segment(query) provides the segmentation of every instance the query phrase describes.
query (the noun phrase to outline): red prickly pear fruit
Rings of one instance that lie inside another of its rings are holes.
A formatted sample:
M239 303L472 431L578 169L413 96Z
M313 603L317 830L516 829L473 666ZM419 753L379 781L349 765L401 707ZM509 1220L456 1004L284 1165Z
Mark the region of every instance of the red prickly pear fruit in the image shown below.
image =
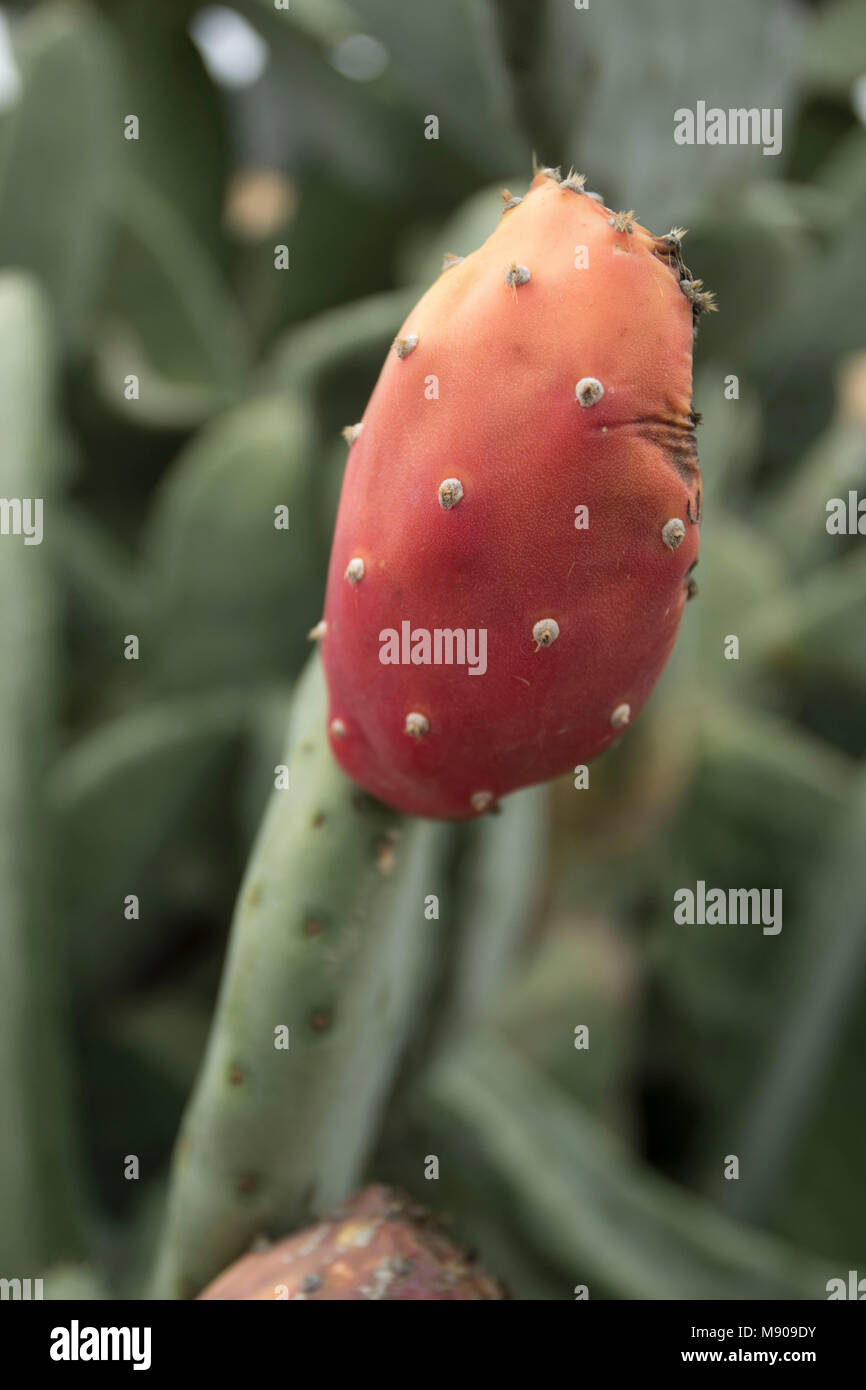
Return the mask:
M449 1241L429 1215L400 1193L375 1184L354 1197L331 1217L260 1252L245 1255L199 1294L200 1300L462 1301L501 1300L507 1297L506 1291Z
M502 795L585 764L619 738L644 705L673 647L697 556L701 493L691 396L694 323L713 300L682 263L680 228L656 238L627 213L615 213L583 189L582 178L543 170L520 201L511 197L498 226L480 249L447 267L409 315L394 342L361 422L353 429L330 563L322 651L329 692L331 747L342 768L370 793L407 814L459 820L491 809Z

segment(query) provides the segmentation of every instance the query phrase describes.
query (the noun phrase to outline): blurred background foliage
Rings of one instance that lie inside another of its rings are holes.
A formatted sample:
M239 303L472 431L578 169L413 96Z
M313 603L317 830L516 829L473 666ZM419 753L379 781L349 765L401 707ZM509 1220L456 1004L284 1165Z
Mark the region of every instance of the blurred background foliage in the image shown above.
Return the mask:
M0 546L0 729L0 1028L3 1041L1 1273L54 1269L52 1296L138 1295L163 1196L169 1149L203 1049L235 890L281 749L286 700L319 609L345 450L340 427L359 418L392 334L447 252L471 251L496 223L499 186L524 190L533 158L578 167L611 206L633 207L653 230L688 225L687 260L720 299L697 344L695 401L706 496L699 594L656 695L627 740L592 769L590 792L554 786L550 838L532 849L543 886L511 972L479 946L463 992L488 1011L450 1062L405 1078L374 1166L453 1218L520 1298L569 1298L575 1282L610 1297L755 1296L784 1287L822 1298L824 1275L864 1267L866 1208L863 1198L866 926L866 541L826 534L825 502L866 486L866 8L857 0L798 5L788 0L610 0L606 3L364 0L234 0L230 8L173 0L49 1L0 7L0 384L3 495L45 497L44 544ZM672 111L696 104L784 108L784 151L676 146ZM784 930L674 926L673 891L701 879L711 886L783 888ZM444 1156L439 1184L421 1179L426 1151ZM290 540L272 528L276 503L291 507ZM727 634L740 636L740 661L722 659ZM721 1176L729 1153L741 1158L739 1183ZM141 1180L124 1180L123 1159L140 1156ZM141 895L140 920L123 917L128 893ZM590 1024L590 1051L573 1046L578 1023ZM126 635L139 635L140 660L124 660ZM128 115L139 117L140 139L123 138ZM279 244L289 247L290 270L274 269ZM461 1037L458 1008L441 1040Z

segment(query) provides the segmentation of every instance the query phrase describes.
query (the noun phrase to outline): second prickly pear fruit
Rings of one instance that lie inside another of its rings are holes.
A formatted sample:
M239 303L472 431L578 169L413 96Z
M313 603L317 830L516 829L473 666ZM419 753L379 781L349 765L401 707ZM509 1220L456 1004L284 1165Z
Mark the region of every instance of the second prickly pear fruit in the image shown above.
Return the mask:
M346 431L350 451L331 557L324 620L318 627L329 690L331 749L348 775L382 800L413 815L461 819L485 812L504 794L586 763L619 737L646 701L672 649L696 562L702 498L691 396L693 322L711 300L681 262L680 231L656 238L627 213L613 213L575 177L539 172L523 200L508 194L500 223L482 248L461 260L453 257L401 328L361 422Z
M199 1297L204 1300L363 1301L468 1301L501 1300L505 1290L451 1243L425 1211L394 1190L374 1184L358 1194L328 1219L264 1250L244 1256L220 1276Z

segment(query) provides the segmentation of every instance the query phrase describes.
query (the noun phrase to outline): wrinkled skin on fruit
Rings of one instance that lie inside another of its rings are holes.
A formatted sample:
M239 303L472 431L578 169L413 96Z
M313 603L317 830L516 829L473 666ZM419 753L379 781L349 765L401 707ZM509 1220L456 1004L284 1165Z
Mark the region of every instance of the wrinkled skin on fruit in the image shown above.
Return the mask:
M360 425L348 429L349 454L332 551L321 640L330 701L331 750L347 774L379 799L409 814L460 820L493 808L501 795L587 763L617 739L646 702L674 643L697 557L701 494L691 397L694 320L711 300L682 264L679 232L656 238L627 214L615 214L582 189L581 180L540 172L525 199L509 199L496 230L477 252L450 263L408 316L390 352ZM478 644L459 665L461 643L435 633L486 632L486 670Z
M199 1296L204 1300L480 1301L506 1298L503 1288L478 1268L471 1258L460 1253L425 1212L400 1193L377 1184L364 1190L344 1205L334 1216L263 1251L245 1256L223 1273Z

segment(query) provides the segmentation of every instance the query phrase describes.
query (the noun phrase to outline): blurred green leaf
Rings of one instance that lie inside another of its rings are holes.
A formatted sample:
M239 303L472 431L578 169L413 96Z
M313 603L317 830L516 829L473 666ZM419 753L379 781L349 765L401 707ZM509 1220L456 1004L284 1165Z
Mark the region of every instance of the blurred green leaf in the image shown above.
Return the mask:
M705 200L716 193L723 194L748 179L779 176L784 155L765 157L757 146L731 144L719 146L679 145L674 142L674 111L680 108L695 110L699 99L709 108L783 108L787 130L797 108L796 80L803 40L803 14L790 0L769 0L758 6L750 0L730 0L723 6L691 0L646 0L629 10L627 25L618 6L592 5L584 12L565 4L554 7L550 39L562 82L568 82L576 66L589 64L572 150L544 158L572 160L589 176L588 187L602 191L609 206L637 207L641 222L660 233L674 222L691 225Z
M380 194L349 187L318 170L311 170L305 178L298 207L289 225L257 245L247 257L248 300L255 294L262 303L259 307L260 331L269 336L288 324L357 297L388 289L395 252L402 230L402 206L384 199ZM286 271L274 268L274 244L288 245L290 264ZM255 259L255 276L251 263Z
M241 152L248 163L254 153L259 165L296 172L326 168L350 189L400 191L406 181L419 178L412 166L412 155L423 136L423 124L419 119L416 136L406 121L397 117L394 101L384 97L380 81L356 83L339 73L330 61L330 45L307 19L295 23L295 6L278 12L269 0L235 0L235 8L258 28L270 47L270 62L257 84L237 97Z
M837 198L843 199L847 207L847 217L850 217L866 196L866 131L861 124L850 129L847 134L830 153L815 172L815 185L817 190L826 190Z
M762 505L761 511L768 531L782 548L799 574L838 558L845 553L845 541L827 532L827 504L831 499L842 498L847 506L849 490L859 491L862 497L866 480L866 430L858 421L836 420L818 439ZM849 544L858 544L855 537Z
M188 33L188 15L178 0L167 6L154 5L153 0L120 0L110 8L117 46L124 60L123 80L114 117L116 131L123 135L125 117L131 114L139 118L139 139L120 139L124 167L158 192L175 217L182 218L192 236L214 263L223 267L228 259L222 219L224 192L229 163L227 114L219 93L206 72L200 56Z
M159 400L163 378L200 393L206 388L226 402L239 393L247 363L247 347L242 323L217 266L180 213L153 183L129 169L111 185L110 203L119 233L117 253L103 312L111 336L100 348L103 358L99 376L106 388L106 400L133 419L143 403L143 420L148 420L149 368L154 370ZM122 337L132 337L140 363L112 357L109 366L104 353L116 348L117 319ZM125 377L131 372L141 372L140 400L126 400L124 395ZM108 381L114 380L114 392L108 390Z
M119 975L128 976L159 949L172 922L165 912L163 877L168 850L176 839L188 845L197 812L221 791L227 763L237 749L245 717L245 702L220 694L165 702L151 701L86 735L58 761L48 790L62 850L63 878L69 906L69 930L74 946L74 969L79 989L86 992ZM139 896L140 918L126 920L123 903L130 893Z
M407 110L409 122L414 126L418 152L438 159L439 144L424 137L424 120L430 113L439 117L442 142L489 167L511 167L529 152L508 123L507 95L488 9L478 0L440 0L434 8L415 7L410 25L400 0L346 0L344 38L360 32L374 37L385 47L388 63L383 75L367 85L382 90L385 110L397 101ZM365 105L365 126L371 136L376 130L370 100L362 104L360 83L352 83L331 69L327 78L307 58L307 73L302 80L295 66L305 50L297 43L290 72L305 95L306 120L320 113L315 143L320 149L338 120L345 119L352 105ZM250 13L258 11L264 32L271 36L281 27L287 39L293 21L290 10L275 15L270 0L243 0L243 8ZM353 165L348 177L357 178L374 151L361 149L352 141ZM328 150L333 163L342 163L346 154ZM287 58L286 48L279 48L281 61ZM313 91L309 91L314 76L318 78ZM261 12L270 10L269 23Z
M451 985L448 997L442 1001L437 1026L452 1040L459 1032L476 1027L480 1017L493 1005L526 942L525 937L541 902L547 864L549 801L547 786L525 788L506 799L499 814L470 827L458 888L461 929L455 936L450 961Z
M116 1045L124 1047L144 1059L153 1070L164 1075L172 1087L175 1098L185 1096L192 1085L204 1051L210 1019L209 1013L200 1002L191 999L187 990L178 985L170 985L160 990L154 989L145 996L124 1000L101 1015L99 1024Z
M190 431L205 423L234 400L237 393L213 380L173 379L161 365L155 365L131 321L113 318L102 322L92 365L94 382L102 406L114 414L126 425L145 430ZM140 393L138 400L128 401L124 395L126 377L131 375L138 378Z
M50 1301L98 1301L108 1299L110 1295L103 1272L90 1263L68 1263L54 1264L43 1273L43 1298Z
M81 509L68 506L56 513L52 530L51 557L54 570L53 579L62 603L68 644L66 676L70 701L82 700L98 703L110 694L109 672L122 664L122 640L124 633L140 631L141 597L138 576L130 558L109 533Z
M737 398L733 401L725 396L727 372L718 361L704 363L699 346L694 383L694 403L702 417L698 430L698 445L704 503L704 516L711 526L719 508L736 504L749 485L752 473L760 454L761 436L761 409L759 396L746 377L739 377Z
M683 1170L716 1191L724 1155L733 1151L732 1125L754 1076L755 1062L773 1037L786 1006L788 966L797 946L799 921L814 856L845 803L854 770L852 762L789 722L751 709L713 703L703 709L700 765L692 788L666 841L656 849L657 915L647 959L653 997L646 1016L646 1053L650 1069L667 1087L676 1075L690 1097L676 1121L682 1126ZM773 888L783 892L783 924L780 934L765 937L760 924L688 926L674 923L674 892L683 887L694 889L700 879L710 888Z
M112 118L120 79L118 54L110 32L86 4L63 6L41 6L14 27L14 50L23 80L18 101L0 116L0 264L32 270L48 291L65 343L80 351L87 341L92 311L104 277L111 237L104 205L116 171L122 135Z
M729 1207L752 1221L784 1213L794 1175L797 1189L824 1207L824 1221L813 1225L815 1238L846 1259L855 1260L866 1233L862 1217L860 1159L863 1134L861 1119L862 1073L852 1057L839 1055L844 1042L862 1044L862 1021L856 1018L866 968L866 774L860 772L817 853L809 886L796 917L799 925L795 956L786 979L786 997L780 1027L769 1035L764 1060L749 1091L736 1148L742 1160L741 1179L727 1195ZM781 1218L788 1228L798 1223Z
M789 671L807 670L809 674L853 680L862 685L866 680L866 552L855 549L811 572L797 584L770 594L764 602L756 605L743 639L743 645L750 644L757 659L776 664Z
M811 30L806 71L813 86L820 91L843 95L847 95L851 85L866 69L866 10L860 0L831 0L830 4L825 4L816 16Z
M546 62L551 12L550 0L487 0L487 8L495 30L499 55L507 76L510 100L504 109L538 158L541 153L541 162L560 163L563 158L564 131L567 125L565 103L558 99L562 94L559 84L551 82L549 66ZM584 75L580 72L576 86Z
M553 920L537 950L514 971L492 1017L495 1026L513 1049L562 1088L563 1096L573 1098L624 1138L637 1139L632 1092L633 1059L638 1045L641 1003L639 963L624 933L612 921L574 915ZM587 1027L587 1046L578 1050L575 1045L575 1028Z
M215 688L293 677L308 650L307 632L319 620L325 557L317 551L318 518L314 491L315 463L311 423L303 399L277 395L255 399L216 420L177 457L155 500L144 543L145 564L152 593L149 624L152 656L145 656L153 683L164 689ZM275 508L288 507L289 529L276 529Z
M84 1113L88 1163L99 1191L103 1213L127 1223L138 1215L142 1199L140 1193L163 1171L183 1105L183 1088L137 1046L131 1046L123 1039L115 1036L99 1021L91 1019L79 1039L82 1079L82 1108ZM128 1155L139 1159L139 1178L132 1181L124 1175Z
M688 605L680 640L683 662L688 656L692 678L698 685L726 698L747 698L763 675L762 662L765 658L765 645L753 633L756 609L769 606L785 589L786 572L783 560L769 537L755 526L711 505L703 514L700 561L696 574L700 594ZM739 639L739 659L725 658L727 640L732 635Z
M573 1299L575 1284L587 1284L590 1297L653 1299L822 1298L828 1273L817 1259L732 1223L709 1203L665 1182L638 1164L599 1125L521 1059L498 1036L481 1036L434 1073L424 1092L426 1138L440 1154L462 1165L461 1178L478 1183L487 1206L497 1202L501 1218L561 1271L563 1300Z
M866 279L862 267L862 222L866 207L866 182L828 249L814 255L798 276L784 305L768 322L749 354L749 368L765 401L766 449L771 464L781 472L829 424L835 404L835 374L840 358L866 345Z
M54 742L56 610L50 571L51 528L56 504L57 442L52 439L55 357L51 347L52 328L43 294L29 276L0 273L0 413L4 435L0 471L5 533L0 538L0 725L4 751L0 766L0 1052L5 1060L0 1078L0 1268L5 1277L33 1277L42 1264L60 1255L75 1253L79 1243L81 1208L66 1067L67 1048L59 983L65 956L52 889L67 887L54 880L53 845L40 796ZM29 524L42 515L41 527L27 539L25 501L36 502ZM17 528L14 504L22 506Z
M726 189L706 202L691 223L684 251L690 265L699 267L700 278L717 294L719 311L703 321L696 350L698 363L712 359L718 379L732 371L740 374L740 389L747 390L750 377L745 368L749 352L763 337L776 312L785 309L803 274L812 270L817 250L839 232L848 215L847 200L840 194L766 178L756 179L733 190Z

